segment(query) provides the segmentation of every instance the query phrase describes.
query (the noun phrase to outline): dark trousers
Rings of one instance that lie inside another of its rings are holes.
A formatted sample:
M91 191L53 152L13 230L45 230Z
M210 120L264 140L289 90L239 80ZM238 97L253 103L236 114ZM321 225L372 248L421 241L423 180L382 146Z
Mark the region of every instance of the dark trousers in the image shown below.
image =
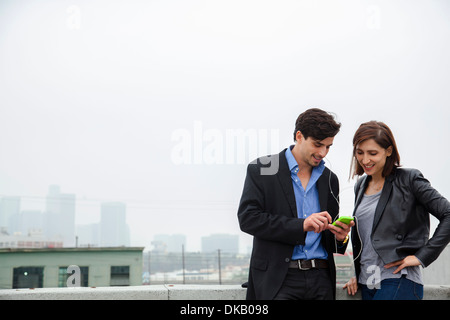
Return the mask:
M277 300L333 300L333 285L330 278L328 269L316 269L302 270L290 268L279 291L274 299Z

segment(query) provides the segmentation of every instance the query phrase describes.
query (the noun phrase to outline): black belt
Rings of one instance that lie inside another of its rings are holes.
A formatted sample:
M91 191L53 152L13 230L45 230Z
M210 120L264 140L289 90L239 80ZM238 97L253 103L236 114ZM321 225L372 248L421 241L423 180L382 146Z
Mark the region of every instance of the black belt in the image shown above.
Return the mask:
M324 269L328 268L328 262L327 260L319 259L313 259L309 260L291 260L289 264L289 268L293 268L303 270L308 270L314 268L320 269Z

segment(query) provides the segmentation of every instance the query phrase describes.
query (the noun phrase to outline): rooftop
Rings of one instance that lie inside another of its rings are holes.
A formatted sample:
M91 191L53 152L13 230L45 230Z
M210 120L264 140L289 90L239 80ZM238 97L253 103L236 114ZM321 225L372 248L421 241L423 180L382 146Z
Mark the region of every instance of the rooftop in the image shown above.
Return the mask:
M0 290L0 300L109 300L215 300L245 300L246 290L239 285L177 285L167 284L165 285L153 285L114 287L99 287L53 288L19 289L6 289ZM450 300L450 286L436 286L426 285L424 288L424 300ZM359 292L354 296L350 296L342 289L342 285L337 285L337 300L361 300Z
M51 248L0 248L0 253L21 253L28 252L32 253L49 252L98 252L110 251L110 252L114 251L118 252L123 251L143 251L145 247L128 247L123 246L119 247L73 247Z

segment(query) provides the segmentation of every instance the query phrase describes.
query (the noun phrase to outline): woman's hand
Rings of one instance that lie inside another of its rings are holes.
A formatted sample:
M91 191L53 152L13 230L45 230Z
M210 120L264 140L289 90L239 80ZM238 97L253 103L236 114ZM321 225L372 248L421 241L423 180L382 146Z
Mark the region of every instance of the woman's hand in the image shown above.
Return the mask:
M347 293L350 295L354 296L356 293L358 289L358 287L356 277L352 277L343 287L343 289L347 289Z
M388 269L395 266L398 266L398 268L392 273L395 274L401 271L403 268L411 266L417 266L421 265L420 259L419 261L416 256L412 255L410 255L401 260L396 261L385 265L384 268Z

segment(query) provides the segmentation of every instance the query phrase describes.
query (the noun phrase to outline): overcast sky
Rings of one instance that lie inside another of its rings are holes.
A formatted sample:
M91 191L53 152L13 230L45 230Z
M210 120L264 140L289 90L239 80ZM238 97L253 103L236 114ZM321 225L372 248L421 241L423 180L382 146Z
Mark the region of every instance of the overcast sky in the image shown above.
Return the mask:
M245 245L250 241L239 229L236 214L248 162L257 156L278 152L291 144L295 120L307 108L318 107L336 114L342 126L326 162L340 177L342 214L351 215L354 181L348 181L353 135L360 123L371 120L385 121L394 132L404 166L418 168L445 197L450 198L449 148L450 126L450 4L447 0L351 1L216 0L82 1L4 1L0 1L0 195L22 195L22 208L44 209L48 185L58 184L63 192L77 195L77 225L98 222L100 218L100 203L104 201L122 201L127 203L127 221L131 229L131 245L148 246L156 233L182 233L188 236L187 250L200 250L200 236L216 233L240 234ZM242 150L235 141L248 136L248 145Z

